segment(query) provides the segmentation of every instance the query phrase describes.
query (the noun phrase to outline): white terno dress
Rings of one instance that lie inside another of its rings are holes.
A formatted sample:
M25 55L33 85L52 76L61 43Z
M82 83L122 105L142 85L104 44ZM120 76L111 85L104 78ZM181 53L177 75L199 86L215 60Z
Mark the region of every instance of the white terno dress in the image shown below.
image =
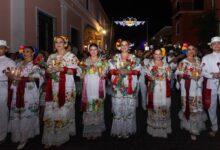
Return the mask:
M47 81L46 94L46 102L44 116L44 130L43 134L42 143L46 145L54 145L58 146L66 142L70 139L70 135L74 135L76 134L75 123L75 99L76 91L74 79L74 75L72 75L65 73L64 74L60 72L56 72L56 77L58 77L58 81L54 76L50 82ZM70 52L68 52L62 57L57 54L57 53L50 55L47 62L48 66L55 65L57 65L61 67L71 69L76 71L76 75L80 76L80 69L78 66L78 60L76 56ZM59 97L59 92L64 91L66 93L60 96L64 96L61 100L65 100L61 105ZM52 89L51 94L52 96L47 99L47 94L50 93L49 86L51 83Z
M92 63L90 58L87 58L85 62L85 67L83 70L85 74L83 83L82 100L82 108L84 112L83 115L83 126L84 124L83 136L89 138L94 137L92 138L100 137L105 129L104 118L104 101L106 93L105 86L105 80L104 75L106 74L107 68L107 64L104 60L100 59L95 63L94 64Z
M171 103L170 86L170 78L171 70L168 64L164 62L162 67L159 67L155 65L153 60L151 60L147 66L146 71L146 79L148 83L148 90L147 94L148 98L148 109L147 128L147 132L154 137L160 137L167 138L167 134L172 132L171 131L171 126L170 107Z
M181 121L180 126L180 127L185 129L189 131L190 133L195 135L199 135L201 131L206 129L205 126L205 122L207 118L207 117L203 109L202 96L202 87L203 79L202 77L197 80L192 79L189 77L196 76L200 76L198 72L201 72L201 67L200 65L201 63L197 58L195 63L192 63L185 59L180 62L178 67L175 73L178 79L180 85L181 93L181 100L182 108L179 113L179 117Z
M112 103L113 121L111 131L111 135L120 137L124 138L128 138L131 135L136 133L136 111L137 95L138 77L140 73L140 70L141 66L134 55L129 55L129 57L126 62L127 63L122 62L121 54L116 54L109 62L110 72L112 76L111 77L112 86L113 90L112 97ZM121 69L125 69L129 71L130 75L123 75L119 73Z
M23 82L24 80L23 88L25 89L20 88L23 86L19 86L21 82L14 81L11 86L11 88L13 91L11 104L10 111L10 115L8 129L10 133L11 131L11 138L13 142L25 142L30 138L32 138L37 135L40 134L39 121L39 88L40 86L43 82L43 75L41 70L38 66L34 65L32 61L26 64L22 61L23 62L18 63L17 67L21 69L21 77ZM25 105L21 105L22 101L21 100L20 102L18 97L23 97L24 103L23 104ZM31 81L30 82L29 77L38 79L38 81ZM22 94L17 94L21 92L21 91L25 92Z
M8 78L5 74L5 70L8 68L16 67L15 66L15 62L7 57L5 56L0 56L0 141L4 140L6 138L8 130L8 124L9 112L7 103L8 101Z

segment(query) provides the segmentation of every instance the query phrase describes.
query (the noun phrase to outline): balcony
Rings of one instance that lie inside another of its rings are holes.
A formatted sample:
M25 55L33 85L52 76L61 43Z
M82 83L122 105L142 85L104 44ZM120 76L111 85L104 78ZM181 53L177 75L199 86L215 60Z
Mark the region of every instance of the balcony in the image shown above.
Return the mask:
M182 11L203 11L204 9L204 1L202 0L193 0L195 1L187 2L177 2L176 7L174 10L174 15L179 12Z
M181 14L186 13L203 13L204 11L204 0L193 0L189 2L177 2L176 5L175 9L173 10L173 14L172 18L174 19L180 16Z

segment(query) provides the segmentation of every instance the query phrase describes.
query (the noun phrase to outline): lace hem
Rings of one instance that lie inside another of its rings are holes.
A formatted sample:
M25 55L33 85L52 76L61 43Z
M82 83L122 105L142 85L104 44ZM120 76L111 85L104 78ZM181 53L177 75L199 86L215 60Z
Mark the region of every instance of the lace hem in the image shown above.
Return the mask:
M156 128L148 125L147 130L148 133L154 137L158 137L167 138L167 134L171 133L172 132L171 127L172 126L170 126L166 128Z
M182 111L179 112L180 124L180 128L183 129L187 130L188 131L193 134L198 135L200 134L200 132L206 129L205 121L207 120L207 116L206 116L205 112L203 112L191 113L190 116L189 120L186 120L185 115L184 117L184 112Z

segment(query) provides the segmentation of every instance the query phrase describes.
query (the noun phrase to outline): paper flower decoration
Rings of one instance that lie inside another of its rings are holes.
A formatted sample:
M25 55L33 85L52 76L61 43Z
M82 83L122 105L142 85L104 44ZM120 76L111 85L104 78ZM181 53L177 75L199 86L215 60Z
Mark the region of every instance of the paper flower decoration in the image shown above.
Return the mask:
M19 46L19 54L23 54L25 47L26 46L23 45Z
M187 54L189 45L188 43L183 43L182 47L181 50L182 48L181 54Z

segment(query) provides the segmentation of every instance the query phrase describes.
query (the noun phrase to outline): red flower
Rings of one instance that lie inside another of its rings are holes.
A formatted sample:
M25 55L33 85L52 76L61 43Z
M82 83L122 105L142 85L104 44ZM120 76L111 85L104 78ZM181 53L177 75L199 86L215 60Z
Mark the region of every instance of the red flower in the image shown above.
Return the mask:
M112 83L113 85L117 85L119 80L119 77L117 76L113 79Z
M136 63L133 61L131 61L130 64L132 66Z
M192 66L191 68L189 68L190 71L194 71L193 70Z
M167 72L171 72L171 68L169 67L167 68L166 69Z
M84 61L80 61L82 62L78 62L78 65L84 69L84 67L85 69L87 65L86 64Z
M159 70L158 69L158 66L153 66L152 70L155 71Z
M19 49L24 49L25 47L26 46L23 45L19 46Z
M146 75L145 78L150 81L152 78L150 76Z
M33 64L36 65L40 65L44 60L44 58L42 54L40 54L34 59Z
M179 65L180 68L182 68L184 64L182 61Z

